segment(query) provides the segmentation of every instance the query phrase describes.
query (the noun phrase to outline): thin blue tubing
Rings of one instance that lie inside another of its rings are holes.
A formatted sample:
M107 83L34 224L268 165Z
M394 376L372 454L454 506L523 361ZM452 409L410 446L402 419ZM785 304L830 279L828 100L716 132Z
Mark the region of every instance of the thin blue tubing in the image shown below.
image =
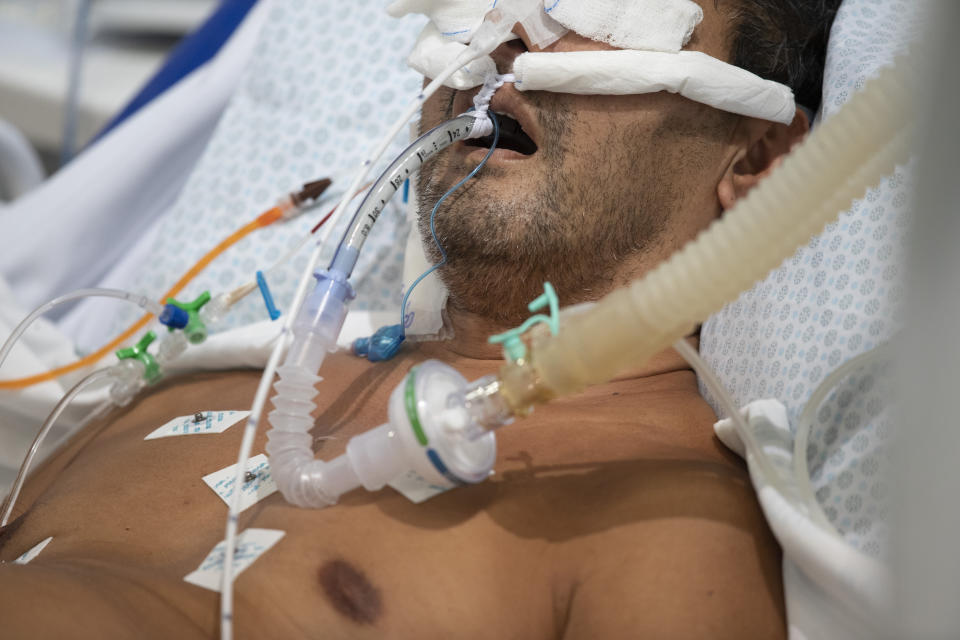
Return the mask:
M487 112L494 126L494 137L490 148L485 156L477 166L469 174L450 189L437 201L432 210L430 218L430 227L433 239L442 257L441 261L433 265L417 278L411 285L404 296L401 307L401 326L405 334L406 327L405 312L409 297L417 285L432 272L446 264L447 260L447 255L437 236L435 228L435 216L442 203L453 193L476 175L485 165L496 148L499 138L499 125L496 117L491 110Z

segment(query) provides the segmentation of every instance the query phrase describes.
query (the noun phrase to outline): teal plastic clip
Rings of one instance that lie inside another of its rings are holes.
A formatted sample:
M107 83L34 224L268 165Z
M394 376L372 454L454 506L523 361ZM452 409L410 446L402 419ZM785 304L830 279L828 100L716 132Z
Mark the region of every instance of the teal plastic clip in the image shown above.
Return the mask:
M117 351L116 354L120 360L129 359L139 360L144 366L144 379L148 384L152 384L161 378L162 374L159 365L153 355L148 352L148 347L156 338L156 334L152 331L148 331L135 345Z
M501 334L490 337L487 341L492 344L503 344L505 358L513 362L522 359L526 356L526 346L521 337L534 326L539 323L547 324L552 334L556 335L559 330L559 305L558 298L553 287L549 282L544 282L544 293L529 304L527 309L531 312L536 312L549 307L550 316L539 314L529 317L521 326Z

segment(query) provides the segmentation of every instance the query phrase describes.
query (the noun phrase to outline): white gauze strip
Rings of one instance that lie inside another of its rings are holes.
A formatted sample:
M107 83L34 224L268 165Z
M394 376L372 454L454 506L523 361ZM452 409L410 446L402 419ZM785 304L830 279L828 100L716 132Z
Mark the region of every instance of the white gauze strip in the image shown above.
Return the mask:
M534 45L546 47L561 33L561 28L568 28L586 37L622 48L668 51L679 51L688 41L695 27L703 20L703 10L691 0L534 0L535 10L522 21ZM440 34L451 42L467 43L482 21L485 14L499 3L517 2L519 0L395 0L387 8L387 12L395 18L411 13L420 13L427 16Z
M689 41L695 27L703 20L703 12L700 6L690 0L544 0L544 10L557 22L583 36L593 40L607 43L619 48L677 52Z
M513 67L517 89L524 91L540 90L575 94L626 95L668 91L727 112L787 124L792 122L796 109L793 93L788 87L772 81L765 80L743 69L726 63L700 52L686 51L671 53L648 51L619 50L539 53L525 53L515 59Z
M488 114L490 102L495 92L506 82L515 82L515 77L511 74L498 75L492 73L485 81L479 92L474 97L474 109L471 113L475 118L475 124L467 138L479 138L491 135L494 131L494 126Z

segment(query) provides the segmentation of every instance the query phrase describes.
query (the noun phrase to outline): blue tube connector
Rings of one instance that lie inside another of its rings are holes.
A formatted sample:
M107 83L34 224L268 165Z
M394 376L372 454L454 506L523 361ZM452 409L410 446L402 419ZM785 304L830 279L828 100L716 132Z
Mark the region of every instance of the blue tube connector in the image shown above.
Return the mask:
M318 271L314 274L317 279L317 283L312 293L307 297L293 326L294 339L287 362L314 372L318 371L326 353L336 349L337 340L348 310L348 304L356 295L343 272L333 268L327 271Z
M382 327L376 331L374 335L368 338L360 338L354 341L352 348L353 354L359 357L365 357L372 362L388 360L395 356L405 339L405 331L401 324Z
M190 321L189 312L173 304L169 303L164 306L163 311L158 318L159 322L164 325L173 329L184 329Z
M262 271L257 271L256 274L257 285L262 295L269 317L273 321L280 317L281 313L279 309L275 305L272 295L268 286L264 275Z

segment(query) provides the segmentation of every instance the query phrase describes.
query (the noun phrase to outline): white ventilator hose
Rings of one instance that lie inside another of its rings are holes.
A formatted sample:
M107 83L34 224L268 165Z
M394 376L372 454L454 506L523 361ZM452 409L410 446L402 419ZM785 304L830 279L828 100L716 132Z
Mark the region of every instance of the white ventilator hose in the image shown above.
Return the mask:
M145 296L117 289L97 288L87 288L78 290L59 297L44 304L37 308L15 327L0 349L0 368L13 347L22 335L36 319L58 306L77 299L88 297L110 297L129 301L139 306L153 315L158 316L162 313L164 307Z
M393 140L421 108L424 102L436 92L451 75L474 60L488 54L502 42L517 21L517 16L509 11L514 4L501 0L499 9L491 11L475 35L469 47L446 68L443 73L437 75L411 103L370 157L364 160L354 180L344 193L331 220L326 225L305 270L302 275L282 328L280 337L269 359L258 387L244 431L238 458L235 486L241 487L247 461L251 453L259 421L281 356L291 333L292 326L299 314L321 253L333 229L355 193ZM221 640L232 639L233 593L234 568L232 553L226 552L224 559L224 566L221 584ZM231 549L235 546L241 492L235 491L231 501L226 526L225 549ZM306 372L306 380L313 384L317 381L316 372ZM306 403L313 407L312 402L307 398Z
M822 124L786 158L781 167L749 193L739 204L664 263L633 284L613 292L586 311L563 318L557 336L544 332L533 337L528 361L505 366L500 372L500 391L516 415L523 415L535 405L610 379L623 369L634 366L675 342L778 265L883 178L909 158L909 144L915 130L909 105L916 75L910 58L900 58L895 68L886 68L832 117Z
M16 479L6 501L0 521L0 528L7 524L31 466L43 442L60 416L77 395L90 386L100 381L110 379L112 375L111 368L104 368L91 373L76 384L57 404L42 425L29 450L20 468Z

